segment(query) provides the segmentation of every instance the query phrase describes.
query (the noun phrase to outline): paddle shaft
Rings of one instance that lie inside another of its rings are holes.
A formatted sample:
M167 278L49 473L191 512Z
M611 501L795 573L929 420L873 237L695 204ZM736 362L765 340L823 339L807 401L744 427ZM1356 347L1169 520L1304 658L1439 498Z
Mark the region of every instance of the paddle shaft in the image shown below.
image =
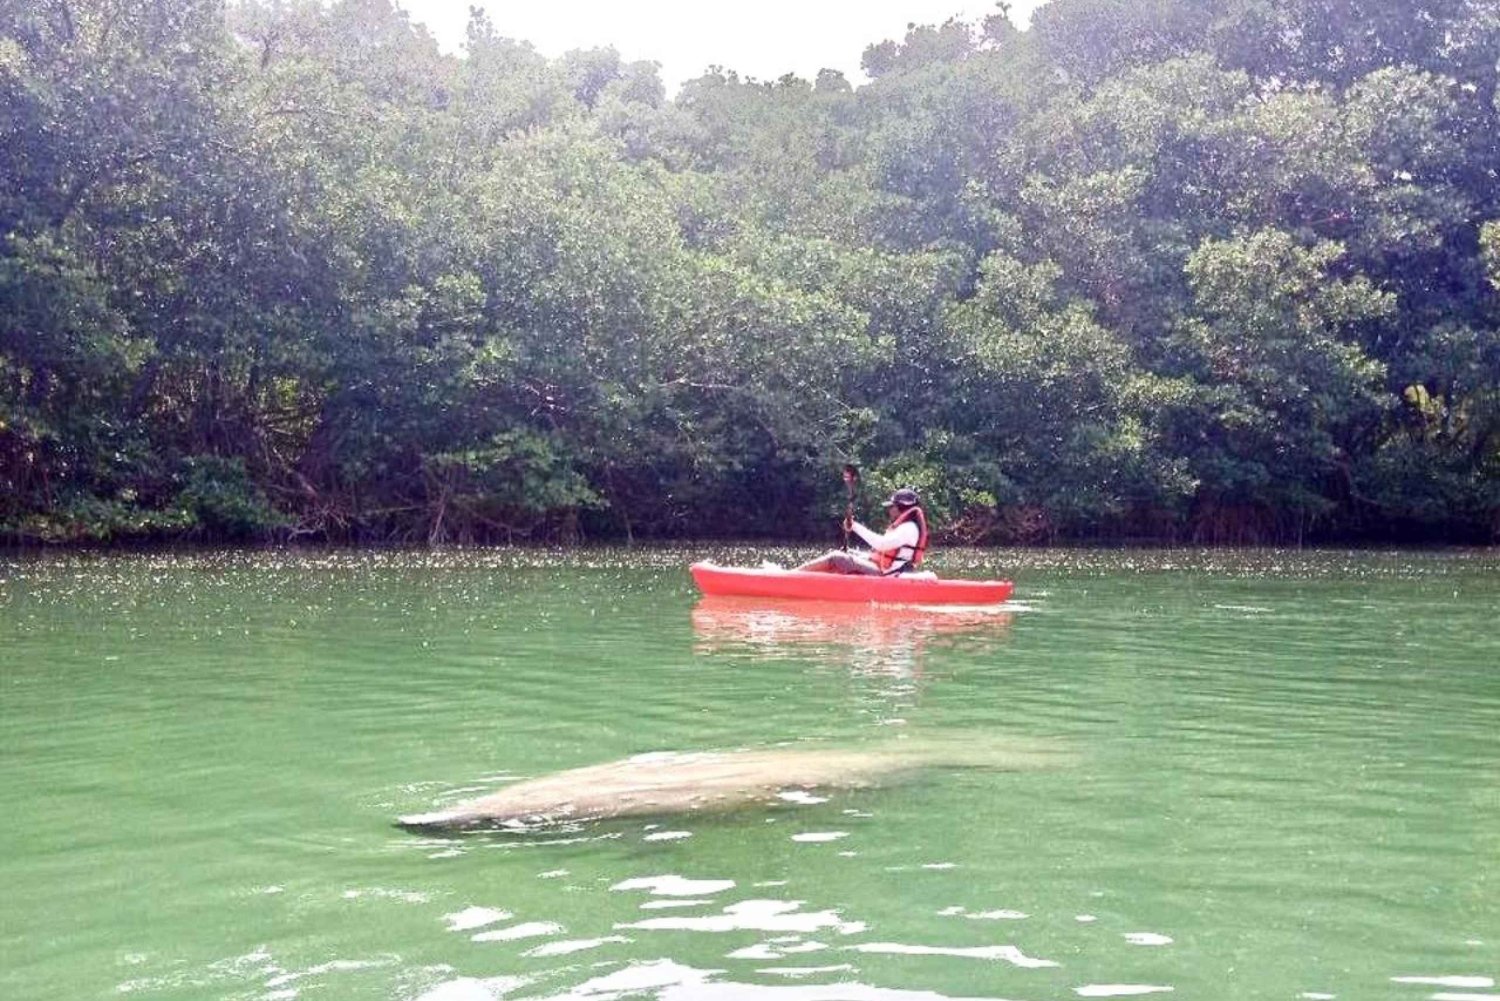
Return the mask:
M846 553L849 549L850 525L854 516L856 488L859 476L857 468L851 464L844 466L843 477L846 487L847 499L846 516L843 523L843 537L842 548Z

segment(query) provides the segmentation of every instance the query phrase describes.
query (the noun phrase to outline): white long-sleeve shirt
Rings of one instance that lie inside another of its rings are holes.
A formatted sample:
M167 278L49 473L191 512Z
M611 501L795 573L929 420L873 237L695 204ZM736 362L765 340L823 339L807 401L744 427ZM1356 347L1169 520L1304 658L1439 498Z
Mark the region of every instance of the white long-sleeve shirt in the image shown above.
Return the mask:
M873 550L883 553L893 553L904 547L909 547L914 551L920 540L920 530L915 519L909 520L882 534L874 531L857 521L852 522L852 530Z

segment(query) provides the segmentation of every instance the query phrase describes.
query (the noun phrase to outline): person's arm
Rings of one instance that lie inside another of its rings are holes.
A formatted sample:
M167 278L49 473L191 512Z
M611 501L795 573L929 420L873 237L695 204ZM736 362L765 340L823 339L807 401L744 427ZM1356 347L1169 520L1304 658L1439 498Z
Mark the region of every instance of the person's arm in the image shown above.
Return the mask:
M851 526L853 531L873 550L884 553L892 552L903 546L915 547L920 539L920 532L916 524L910 521L902 523L892 530L883 534L878 534L856 520Z

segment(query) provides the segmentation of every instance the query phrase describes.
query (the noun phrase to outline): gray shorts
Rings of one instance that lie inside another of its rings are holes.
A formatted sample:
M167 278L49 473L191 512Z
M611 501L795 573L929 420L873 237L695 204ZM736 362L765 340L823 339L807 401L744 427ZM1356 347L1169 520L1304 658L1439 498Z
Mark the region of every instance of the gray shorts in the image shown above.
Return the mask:
M866 559L847 552L837 551L829 554L827 558L831 569L837 572L846 574L880 576L881 572L873 563Z

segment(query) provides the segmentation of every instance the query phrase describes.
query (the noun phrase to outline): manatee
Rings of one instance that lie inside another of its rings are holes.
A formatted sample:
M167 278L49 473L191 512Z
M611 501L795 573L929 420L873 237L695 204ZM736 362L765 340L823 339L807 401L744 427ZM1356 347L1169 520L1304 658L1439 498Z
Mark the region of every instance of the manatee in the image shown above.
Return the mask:
M657 816L770 805L796 790L868 788L919 769L940 766L973 766L1015 770L1060 764L1068 755L1057 747L1036 742L997 742L992 736L973 739L902 740L866 747L830 748L793 747L749 750L644 753L618 761L573 769L515 783L496 792L434 812L399 817L398 825L414 830L458 830L493 827L521 830L631 816Z

